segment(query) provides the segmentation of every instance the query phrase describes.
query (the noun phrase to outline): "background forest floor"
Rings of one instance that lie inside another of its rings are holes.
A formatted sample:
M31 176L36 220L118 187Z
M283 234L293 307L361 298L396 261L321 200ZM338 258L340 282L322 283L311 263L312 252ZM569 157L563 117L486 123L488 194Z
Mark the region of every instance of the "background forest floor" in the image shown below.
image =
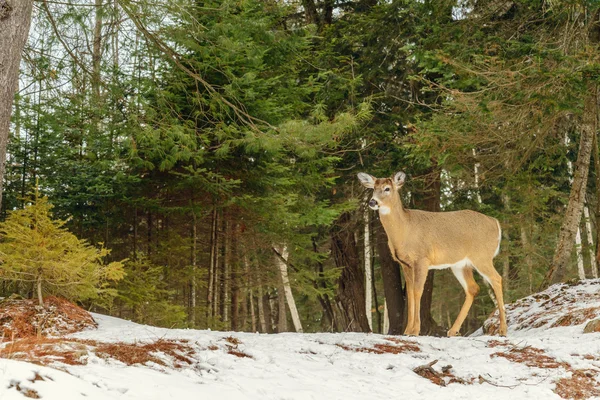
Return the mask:
M560 284L507 306L510 335L506 338L484 335L482 329L471 337L448 338L392 336L354 333L282 334L273 335L159 328L141 325L107 316L94 314L98 327L91 325L81 332L52 337L18 338L13 329L13 339L0 344L0 399L42 398L47 399L185 399L194 397L232 399L351 399L404 397L425 399L442 397L511 399L540 398L600 398L600 332L583 333L590 320L600 318L600 280L589 280L574 284ZM0 308L0 325L6 333L12 324ZM483 328L494 331L494 319L490 318Z

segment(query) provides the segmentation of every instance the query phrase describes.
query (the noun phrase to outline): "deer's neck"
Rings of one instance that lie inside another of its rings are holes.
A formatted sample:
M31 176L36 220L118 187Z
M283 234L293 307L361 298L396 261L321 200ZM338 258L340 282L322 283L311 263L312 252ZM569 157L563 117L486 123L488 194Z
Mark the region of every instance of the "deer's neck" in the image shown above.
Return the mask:
M403 206L399 196L391 202L389 207L379 207L379 214L381 222L386 232L389 232L390 230L401 229L406 225L407 219L407 213Z

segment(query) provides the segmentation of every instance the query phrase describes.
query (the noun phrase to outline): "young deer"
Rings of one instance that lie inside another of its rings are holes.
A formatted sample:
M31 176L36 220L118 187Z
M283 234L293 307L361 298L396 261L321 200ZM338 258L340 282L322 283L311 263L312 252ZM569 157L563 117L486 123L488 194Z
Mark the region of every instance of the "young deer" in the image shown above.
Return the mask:
M473 269L477 270L492 287L498 304L500 319L499 335L506 336L507 327L503 300L502 279L493 266L493 259L498 253L500 248L501 230L499 222L494 218L469 210L446 212L430 212L404 209L400 197L399 190L404 183L406 175L400 171L392 178L379 179L365 173L359 173L358 177L364 187L374 190L368 206L374 210L379 210L380 219L388 237L388 243L392 256L402 267L405 276L408 301L408 319L405 335L420 335L420 302L429 269L441 269L450 268L465 290L466 299L454 324L448 332L448 337L457 335L479 290L478 286L473 277Z

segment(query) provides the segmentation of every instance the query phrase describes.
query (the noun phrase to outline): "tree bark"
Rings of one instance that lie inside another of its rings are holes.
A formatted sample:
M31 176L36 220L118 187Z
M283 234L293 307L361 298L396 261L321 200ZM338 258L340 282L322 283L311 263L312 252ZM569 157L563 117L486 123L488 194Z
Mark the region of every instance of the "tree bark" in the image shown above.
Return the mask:
M333 258L337 267L341 269L341 275L338 280L338 287L336 299L340 307L341 321L341 327L344 331L369 332L370 330L366 315L365 302L364 274L360 260L358 248L354 235L357 227L356 221L353 222L351 213L343 213L337 220L331 233Z
M365 281L365 306L367 319L371 332L373 328L372 313L372 302L373 294L372 292L373 282L371 266L371 255L370 232L370 221L369 214L370 210L366 205L366 200L363 215L363 225L364 223L363 241L364 245L363 250Z
M216 207L213 207L212 218L211 223L210 246L210 255L209 264L207 291L207 308L206 312L209 320L213 317L213 303L214 281L214 276L216 268L216 264L217 240L217 211Z
M197 284L196 280L197 264L197 245L198 241L197 232L197 218L196 214L194 210L192 210L193 217L192 220L192 235L191 258L191 266L192 270L190 286L190 302L189 321L192 328L196 326L196 310Z
M0 0L0 209L2 205L2 195L5 170L6 152L9 136L13 99L18 86L19 69L22 52L28 37L31 19L33 0Z
M296 332L302 333L303 329L301 323L296 305L291 288L288 275L288 268L286 263L288 258L288 254L287 247L284 245L279 253L282 255L283 260L278 257L276 259L279 269L281 282L284 290L285 294L286 301L288 305L292 319L293 324Z
M596 132L597 100L596 86L591 81L588 85L588 95L585 100L581 126L581 133L578 156L568 204L550 269L549 269L541 287L546 287L550 284L561 282L565 277L569 263L575 237L581 218L585 197L593 139Z

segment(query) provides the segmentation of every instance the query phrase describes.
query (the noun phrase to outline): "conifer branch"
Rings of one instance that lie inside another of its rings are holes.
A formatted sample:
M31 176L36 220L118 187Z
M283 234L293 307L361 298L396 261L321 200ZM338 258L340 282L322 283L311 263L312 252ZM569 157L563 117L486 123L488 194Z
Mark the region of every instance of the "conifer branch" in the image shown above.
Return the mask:
M125 4L127 0L118 0L118 3L140 32L152 43L158 48L165 59L174 63L176 67L202 85L210 95L215 97L233 110L235 114L242 122L253 130L259 133L263 133L255 123L263 124L274 130L278 129L265 121L251 115L245 110L243 105L237 106L227 99L199 74L185 65L180 54L170 47L162 40L148 30L139 17Z

